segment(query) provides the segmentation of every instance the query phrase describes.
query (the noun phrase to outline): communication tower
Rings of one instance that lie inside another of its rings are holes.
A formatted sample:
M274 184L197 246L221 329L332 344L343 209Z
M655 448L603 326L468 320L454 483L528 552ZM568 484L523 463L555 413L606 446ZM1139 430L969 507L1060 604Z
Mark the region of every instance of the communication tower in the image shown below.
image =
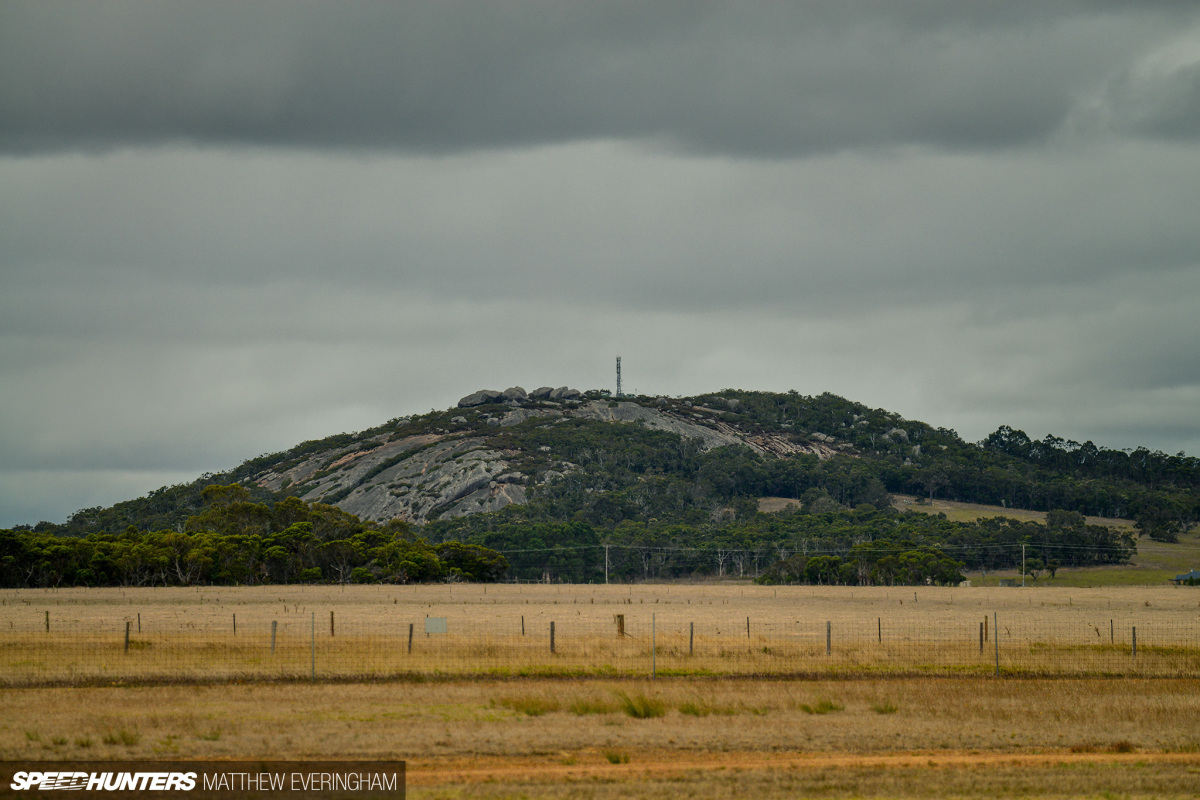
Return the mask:
M616 356L616 388L615 397L622 397L621 370L621 356Z

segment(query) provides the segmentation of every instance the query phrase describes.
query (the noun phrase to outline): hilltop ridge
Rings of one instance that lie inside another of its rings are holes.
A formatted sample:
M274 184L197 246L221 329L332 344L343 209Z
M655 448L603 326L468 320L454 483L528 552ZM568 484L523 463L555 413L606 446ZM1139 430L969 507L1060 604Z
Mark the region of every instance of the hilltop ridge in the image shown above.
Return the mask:
M1200 465L1195 458L1140 449L1129 452L1049 436L1037 441L1005 425L979 443L965 442L957 433L827 393L814 396L729 389L691 397L638 396L612 397L605 391L512 387L468 393L453 409L399 417L374 428L304 442L282 452L258 456L226 472L201 476L191 484L167 487L110 508L81 509L62 527L44 523L38 528L76 535L101 530L176 528L202 507L200 492L209 483L240 483L263 501L290 496L335 506L375 523L395 519L417 524L500 514L518 507L528 519L577 520L608 529L623 522L714 519L762 496L793 498L806 509L886 508L892 492L1043 511L1060 509L1091 516L1137 518L1141 532L1169 540L1200 519Z

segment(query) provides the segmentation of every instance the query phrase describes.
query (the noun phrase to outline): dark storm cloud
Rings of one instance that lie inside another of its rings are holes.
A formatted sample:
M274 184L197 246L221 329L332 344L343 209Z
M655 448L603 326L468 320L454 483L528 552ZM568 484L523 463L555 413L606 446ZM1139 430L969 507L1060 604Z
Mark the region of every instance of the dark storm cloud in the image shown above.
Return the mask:
M384 148L432 152L610 137L643 139L705 152L784 156L857 147L924 144L956 148L1007 146L1042 140L1068 120L1079 97L1121 71L1147 44L1196 19L1194 3L989 2L659 3L239 3L9 2L0 7L0 147L10 152L106 148L178 141ZM1142 132L1191 137L1197 101L1184 73L1162 86L1160 98L1139 99Z

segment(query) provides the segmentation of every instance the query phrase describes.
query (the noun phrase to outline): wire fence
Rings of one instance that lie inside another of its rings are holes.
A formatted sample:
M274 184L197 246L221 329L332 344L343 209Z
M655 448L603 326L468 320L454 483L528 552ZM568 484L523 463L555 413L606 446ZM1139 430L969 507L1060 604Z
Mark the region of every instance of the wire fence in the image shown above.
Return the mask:
M67 597L31 592L0 600L0 684L11 686L155 682L386 680L435 675L550 676L837 676L906 675L1200 677L1200 607L1190 595L1164 595L1174 603L1123 596L1119 602L1054 597L1024 604L1024 590L914 591L907 605L902 591L815 592L733 597L728 590L680 590L670 597L659 587L640 587L623 598L615 588L545 587L522 599L509 587L493 587L491 598L478 588L459 587L458 599L400 587L361 587L346 594L330 589L258 589L138 590L114 597L113 590L65 590Z

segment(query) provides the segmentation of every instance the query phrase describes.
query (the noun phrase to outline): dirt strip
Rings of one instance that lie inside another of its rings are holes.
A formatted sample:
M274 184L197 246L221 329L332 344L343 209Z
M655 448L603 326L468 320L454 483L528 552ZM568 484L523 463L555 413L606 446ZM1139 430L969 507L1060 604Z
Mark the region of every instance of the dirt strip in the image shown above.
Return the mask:
M815 753L772 753L748 752L692 753L666 750L636 754L626 763L613 763L600 751L589 750L552 756L493 757L428 759L408 761L406 782L411 786L428 786L481 783L495 781L552 782L592 777L602 777L628 780L639 776L726 770L862 768L971 767L1001 764L1012 766L1051 766L1063 764L1172 764L1193 765L1200 771L1200 753L1079 753L1066 751L1029 753L965 752L955 751L870 755Z

